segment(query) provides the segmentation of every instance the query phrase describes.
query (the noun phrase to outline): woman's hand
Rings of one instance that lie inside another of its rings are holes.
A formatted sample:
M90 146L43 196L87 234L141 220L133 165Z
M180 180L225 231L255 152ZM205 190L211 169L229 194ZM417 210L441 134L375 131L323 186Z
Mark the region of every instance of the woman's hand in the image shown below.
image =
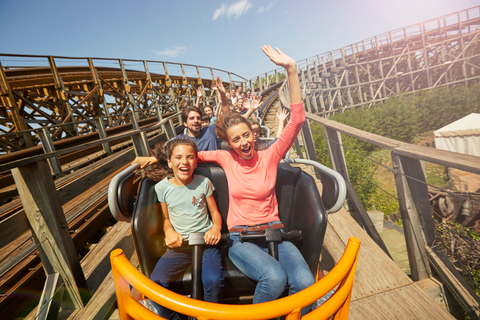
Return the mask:
M285 54L278 48L273 49L270 45L264 45L261 49L270 59L273 62L277 65L283 67L287 69L294 67L296 70L296 62L290 57Z
M181 246L183 242L183 238L181 234L177 233L175 230L171 229L165 232L165 239L167 247L172 248L176 248Z
M140 169L144 169L144 168L149 166L150 165L157 163L157 158L153 157L136 157L132 163L131 164L137 163L140 165Z
M298 75L297 65L295 61L290 57L285 54L278 48L273 49L270 45L266 46L262 46L262 50L270 59L274 63L279 66L284 67L287 73L290 90L290 104L297 104L303 102L302 97Z
M221 237L221 228L218 226L214 225L211 229L206 232L204 236L205 243L208 245L214 245L218 243L220 241Z

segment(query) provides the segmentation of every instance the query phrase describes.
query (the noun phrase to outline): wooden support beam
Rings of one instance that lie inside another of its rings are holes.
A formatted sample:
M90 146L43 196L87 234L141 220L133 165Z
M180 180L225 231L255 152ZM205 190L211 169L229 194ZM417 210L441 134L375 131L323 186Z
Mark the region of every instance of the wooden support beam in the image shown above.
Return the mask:
M53 124L56 124L55 120L48 114L43 111L36 106L35 107L34 103L17 91L12 89L12 93L25 103L27 105L35 111L39 113L42 117L44 117L48 120Z
M148 139L145 132L139 131L139 132L132 135L131 138L134 145L134 147L135 153L137 157L143 156L144 157L149 156L149 152Z
M109 125L112 125L112 120L110 117L110 112L108 108L108 105L105 99L104 91L102 85L102 83L98 74L98 72L93 63L92 58L88 58L88 62L93 81L96 86L97 84L99 88L98 93L100 96L100 100L103 107L104 115L107 117Z
M41 142L43 149L45 153L55 152L56 151L54 146L53 141L46 128L42 128L37 134ZM48 159L49 162L52 169L55 174L55 175L60 176L63 174L58 156L56 156Z
M104 120L103 122L103 118L96 118L96 123L97 131L99 135L100 139L106 139L108 138L107 135ZM104 152L108 155L110 155L112 152L110 144L107 140L106 142L103 142L102 145Z
M65 288L62 280L59 273L48 274L46 279L45 284L36 313L35 318L37 320L56 320L58 316L60 306L64 296Z
M70 109L70 112L67 116L62 122L62 124L65 124L69 122L73 117L73 113L77 112L78 115L82 118L88 120L88 117L85 116L79 112L78 111L78 110L84 103L90 99L95 92L99 89L99 85L96 85L86 96L73 107L73 109ZM62 132L62 127L60 127L52 134L52 138L54 138L59 134Z
M69 232L66 219L58 200L53 180L46 159L36 162L12 169L12 173L22 202L23 207L39 250L43 266L47 274L58 272L66 283L66 287L75 307L80 310L89 299L87 284L77 256L74 244Z
M366 211L366 210L353 186L349 180L348 173L340 132L330 128L324 127L325 135L327 139L327 144L329 151L332 167L333 169L341 174L345 180L347 188L347 196L354 208L358 222L364 227L370 236L389 257L391 257L385 244L381 238Z
M316 152L316 150L314 144L310 127L309 121L308 120L303 124L302 129L306 154L308 159L315 161L317 161Z
M431 272L426 253L426 248L427 242L425 230L429 227L431 228L428 234L428 240L432 242L433 222L429 223L427 217L431 217L427 185L421 183L425 180L425 176L419 160L413 159L409 159L392 152L392 161L396 170L395 176L395 180L407 247L412 279L416 281L422 280L431 276ZM419 196L426 196L420 200ZM420 215L424 216L421 222ZM415 167L412 170L409 166Z
M57 98L60 103L62 107L60 111L62 117L66 118L67 116L74 117L66 94L65 87L55 62L54 57L50 56L48 58L51 72L54 80L55 86L55 91ZM71 133L67 130L63 130L70 135L73 136L77 134L76 127L72 127ZM57 133L53 133L53 137L55 137ZM67 115L65 117L65 110Z
M4 100L7 104L6 107L10 110L12 117L13 122L16 128L16 131L21 131L28 130L29 128L25 121L25 119L20 115L20 111L16 103L11 89L5 74L5 73L2 65L0 61L0 95L6 95ZM25 132L23 135L25 144L29 147L33 147L33 142L31 136Z
M476 293L475 293L450 261L448 257L437 247L435 248L427 247L426 250L429 260L433 268L439 276L441 281L453 295L468 315L471 320L480 320L480 299Z

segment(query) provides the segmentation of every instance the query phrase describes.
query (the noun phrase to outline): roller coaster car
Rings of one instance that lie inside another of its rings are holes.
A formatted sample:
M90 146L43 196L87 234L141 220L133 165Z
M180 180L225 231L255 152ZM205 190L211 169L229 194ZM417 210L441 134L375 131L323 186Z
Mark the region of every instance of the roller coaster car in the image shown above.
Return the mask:
M313 274L317 274L319 259L327 224L327 214L338 210L343 204L346 192L343 178L336 172L324 166L314 163L321 177L323 188L322 196L320 196L314 179L303 171L282 162L278 167L278 172L275 190L279 207L280 218L285 226L284 231L301 230L303 238L295 243L304 257ZM165 253L166 249L164 242L163 217L154 188L155 182L148 178L143 178L140 183L135 203L133 183L135 171L138 165L132 165L114 178L109 186L109 205L112 213L117 220L131 222L132 233L141 270L144 275L150 276L159 258ZM199 164L194 173L208 177L215 187L214 196L223 220L222 233L228 233L226 224L229 202L227 181L223 169L216 165ZM256 283L241 273L228 258L225 245L222 251L224 263L225 288L223 296L227 302L233 298L253 294ZM187 294L191 292L191 269L187 269L183 277L177 281L179 293ZM303 162L298 160L291 160L288 162Z

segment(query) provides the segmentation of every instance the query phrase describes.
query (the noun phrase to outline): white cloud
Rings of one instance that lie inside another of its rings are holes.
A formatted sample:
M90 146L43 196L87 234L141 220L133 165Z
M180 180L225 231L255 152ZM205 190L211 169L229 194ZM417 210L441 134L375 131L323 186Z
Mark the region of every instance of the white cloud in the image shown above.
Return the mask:
M240 0L235 3L228 5L228 6L223 3L222 4L218 9L216 9L212 18L214 20L226 14L229 19L232 15L233 16L237 19L242 15L244 14L251 8L252 4L249 0Z
M219 7L221 8L216 9L212 18L214 21L219 17L225 14L226 8L225 9L225 5L223 2L221 6Z
M255 12L259 13L262 13L269 10L275 5L276 1L277 0L273 1L266 7L263 7L263 6L256 10L258 11Z
M174 46L172 47L171 47L162 51L154 51L154 53L160 57L177 57L182 54L186 52L186 47L182 46Z
M241 0L229 6L227 12L227 16L230 18L233 14L238 19L241 15L245 14L252 5L249 0Z

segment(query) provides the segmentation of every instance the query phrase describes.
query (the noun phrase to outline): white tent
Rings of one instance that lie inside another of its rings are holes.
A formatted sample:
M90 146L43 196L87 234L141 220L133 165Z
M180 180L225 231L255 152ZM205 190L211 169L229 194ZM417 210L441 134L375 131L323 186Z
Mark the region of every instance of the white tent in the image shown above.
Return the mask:
M473 155L480 156L480 114L476 113L472 113L464 117L437 130L434 133L436 148L451 151Z

